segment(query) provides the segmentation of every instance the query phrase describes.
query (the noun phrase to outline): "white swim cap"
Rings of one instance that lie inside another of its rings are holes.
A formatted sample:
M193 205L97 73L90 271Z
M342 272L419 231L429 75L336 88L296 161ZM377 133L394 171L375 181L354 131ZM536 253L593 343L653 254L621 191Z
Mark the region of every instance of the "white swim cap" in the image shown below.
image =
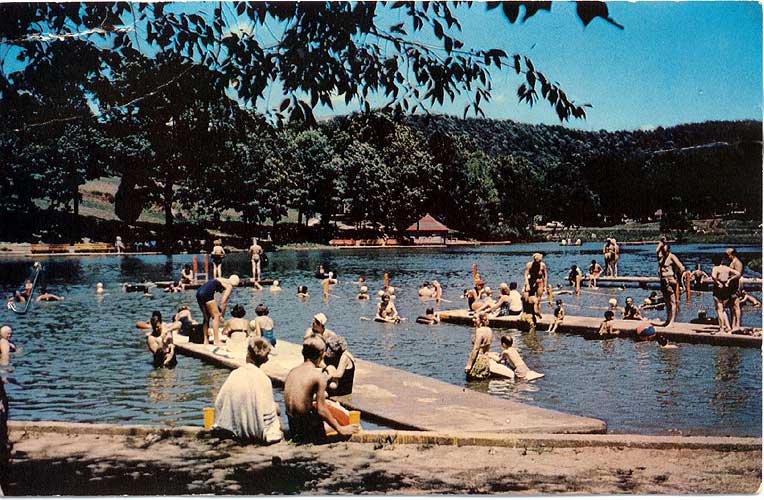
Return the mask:
M377 295L381 297L382 296L385 294L385 291L381 290L377 292Z
M102 288L103 286L104 285L100 282L99 282L96 284L96 288Z
M610 298L608 302L611 306L613 306L617 305L617 300L614 298Z
M366 286L361 286L360 291L360 292L365 293L368 291L368 287Z
M328 320L325 314L321 313L316 313L318 314L314 315L314 320L318 322L322 325L325 326Z
M273 286L278 286L280 282L278 281L280 280L274 280L273 282Z
M229 277L229 280L234 287L239 285L240 281L239 275L233 274Z

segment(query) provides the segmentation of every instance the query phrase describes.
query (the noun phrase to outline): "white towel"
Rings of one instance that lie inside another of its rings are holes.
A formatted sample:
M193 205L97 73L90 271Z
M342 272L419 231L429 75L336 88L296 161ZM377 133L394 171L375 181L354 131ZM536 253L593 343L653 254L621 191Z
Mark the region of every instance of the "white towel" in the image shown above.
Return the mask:
M276 405L274 401L271 379L260 369L252 364L248 363L232 372L221 388L215 402L215 422L214 426L229 430L241 439L252 439L266 443L276 442L282 439L282 434Z

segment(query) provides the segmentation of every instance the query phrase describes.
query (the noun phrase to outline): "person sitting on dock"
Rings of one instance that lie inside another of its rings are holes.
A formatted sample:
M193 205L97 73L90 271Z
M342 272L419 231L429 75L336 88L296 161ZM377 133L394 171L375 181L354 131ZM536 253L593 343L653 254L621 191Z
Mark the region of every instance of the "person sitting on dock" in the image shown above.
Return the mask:
M269 308L262 303L257 306L255 310L257 317L250 323L250 327L256 336L264 338L274 347L276 346L277 342L274 331L274 320L269 315Z
M11 340L13 332L11 326L5 325L0 328L0 365L8 365L10 361L10 354L17 351L17 347Z
M49 293L45 287L41 287L40 293L36 299L37 302L44 301L63 301L65 297L59 296Z
M468 290L466 295L468 307L468 311L477 314L485 310L489 310L491 306L486 305L485 303L481 301L485 285L485 281L479 278L475 283L474 288Z
M339 423L328 408L326 400L327 378L318 368L322 365L326 347L324 340L318 335L312 335L304 339L302 349L303 363L291 370L286 378L284 386L284 399L291 438L295 443L306 443L321 444L326 442L327 438L324 426L324 421L341 436L349 436L358 431L359 427L355 424L344 426Z
M362 286L361 286L358 294L357 297L358 300L369 300L368 287L364 285Z
M596 260L593 259L589 267L589 276L588 274L589 282L589 287L592 288L597 289L597 280L603 271L602 267L598 264Z
M563 300L559 299L556 302L556 307L554 310L554 318L548 327L547 332L554 333L556 332L559 325L563 322L565 315L564 305Z
M658 270L660 281L661 289L666 307L667 316L665 321L662 326L666 327L671 325L674 322L678 305L677 281L676 276L681 276L685 269L681 262L671 251L670 245L667 243L662 246L658 256Z
M352 393L355 369L356 367L354 358L348 349L347 342L345 338L341 336L335 336L326 343L326 348L324 360L326 366L322 369L329 379L327 387L327 394L331 397L348 395Z
M213 242L213 248L211 253L211 257L213 266L213 278L217 278L222 277L222 265L223 259L225 255L225 251L222 245L222 241L218 239Z
M583 277L581 270L576 265L572 265L568 274L567 279L568 283L572 286L574 286L576 294L580 294L580 284Z
M761 306L761 302L757 298L752 295L747 293L744 289L739 289L739 297L740 305L742 306L748 303L750 303L752 307L757 308Z
M625 305L622 310L622 318L625 320L645 320L641 315L639 308L634 305L633 298L630 296L625 298Z
M507 366L513 370L515 377L528 381L544 377L544 374L529 369L517 350L513 345L513 338L504 334L500 340L502 352L498 361Z
M308 290L307 286L303 285L299 285L301 286L298 286L296 297L299 299L307 299L309 296Z
M691 285L692 289L698 291L703 290L703 282L710 279L707 273L701 269L701 265L697 264L695 269L690 273Z
M386 293L382 295L380 303L378 305L374 320L376 321L390 323L400 323L401 319L393 303L389 294Z
M220 345L219 332L219 328L220 320L224 315L227 304L234 287L238 286L240 281L238 276L234 274L227 278L213 278L202 285L197 291L196 296L198 304L203 314L204 320L203 319L204 345L209 344L208 331L211 319L213 332L214 345ZM215 293L222 293L219 307L215 299Z
M499 288L500 293L499 298L488 312L494 317L511 316L519 316L522 312L522 306L520 297L516 290L517 284L513 282L515 286L514 295L506 283L500 283ZM513 304L513 298L515 294L517 298ZM520 308L515 311L512 310L513 307Z
M620 333L618 330L614 329L613 323L615 315L613 311L608 310L604 312L604 321L601 322L598 332L600 336L611 335L616 335Z
M226 337L231 341L237 343L245 341L249 335L250 331L249 325L249 321L245 319L246 311L244 307L239 304L235 304L231 310L231 314L232 318L228 319L223 326L222 335Z
M305 330L304 339L305 339L311 336L316 335L320 336L325 342L332 338L338 336L335 332L325 327L328 320L327 316L323 313L318 313L313 317L312 326Z
M269 290L271 292L281 292L282 288L279 286L280 284L279 280L273 280L273 283L270 285Z
M417 317L416 322L420 324L432 325L440 322L440 318L439 314L435 313L434 308L428 307L424 315Z
M181 277L180 281L181 285L188 285L193 283L195 278L194 277L192 266L187 263L181 271Z
M251 337L247 343L246 364L232 371L222 386L215 401L215 421L212 429L228 431L238 439L263 444L270 444L280 441L283 437L283 429L280 417L279 406L274 402L272 382L260 367L268 361L271 345L262 338Z

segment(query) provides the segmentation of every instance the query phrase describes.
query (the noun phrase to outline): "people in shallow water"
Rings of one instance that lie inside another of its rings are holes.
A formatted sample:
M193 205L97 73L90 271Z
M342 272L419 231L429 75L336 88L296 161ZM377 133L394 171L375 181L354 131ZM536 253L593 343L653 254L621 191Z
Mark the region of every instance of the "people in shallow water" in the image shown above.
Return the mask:
M42 301L63 301L65 297L59 296L49 293L45 287L40 289L40 293L36 299L37 302Z
M434 292L434 288L431 286L429 282L425 281L421 286L418 291L418 295L421 297L433 297Z
M279 280L274 280L271 286L269 287L269 291L272 292L278 292L282 291L282 288L279 286L280 284Z
M392 323L399 323L401 319L393 303L389 294L383 294L377 308L375 319L377 321Z
M369 300L368 287L364 285L362 287L361 285L359 292L357 296L357 299L362 300Z
M501 337L500 343L501 341L502 352L498 360L498 362L507 366L514 370L515 377L527 380L531 380L544 377L544 374L529 369L517 350L513 345L513 338L509 336L505 335Z
M598 332L600 336L609 335L616 335L621 332L613 327L614 319L615 315L613 311L608 310L604 312L604 321L601 322Z
M269 315L269 308L265 305L261 303L256 307L255 311L257 316L250 324L250 326L253 330L255 335L263 338L268 341L271 345L275 347L277 342L274 331L274 320Z
M12 334L12 327L5 325L0 328L0 365L6 365L9 363L10 353L16 352L17 348L11 340Z
M297 295L296 293L297 298L304 299L308 298L309 296L308 290L307 286L303 285L299 285L297 289Z
M180 323L176 322L168 324L163 323L160 311L153 311L150 321L151 332L147 333L147 346L153 357L153 363L155 367L173 368L177 363L175 348L173 340L172 332L180 329Z
M440 318L439 314L435 313L434 308L430 307L426 309L425 314L417 317L416 321L417 323L430 325L440 323Z

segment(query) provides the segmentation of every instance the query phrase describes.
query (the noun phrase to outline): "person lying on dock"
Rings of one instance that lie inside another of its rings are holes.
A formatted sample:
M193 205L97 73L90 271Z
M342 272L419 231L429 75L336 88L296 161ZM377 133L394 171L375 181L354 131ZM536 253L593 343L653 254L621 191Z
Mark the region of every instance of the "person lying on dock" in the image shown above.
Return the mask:
M544 377L544 374L529 369L517 350L513 345L513 338L504 334L501 339L502 352L498 361L512 369L516 378L522 379L528 381Z
M368 287L364 285L362 286L361 286L358 294L357 297L358 300L369 300Z
M304 362L290 371L286 378L284 386L284 399L291 438L292 442L320 444L327 442L325 422L341 436L349 436L358 431L360 426L353 424L344 426L339 423L328 408L326 400L327 378L320 369L325 354L326 344L320 336L314 335L304 338L302 350Z
M274 280L271 286L269 287L269 291L272 292L278 292L282 291L282 288L278 285L280 284L279 280Z
M246 340L250 332L249 321L245 319L246 311L244 307L239 304L235 304L231 310L231 314L232 318L228 319L223 326L222 335L231 341L236 342L241 342Z
M37 302L44 301L63 301L65 297L56 295L48 293L47 289L43 287L40 291L40 293L36 299Z
M559 299L556 302L556 307L554 310L554 318L548 327L547 332L554 333L556 332L559 325L563 322L565 315L565 311L564 307L563 300Z
M256 336L264 338L266 340L274 347L276 346L277 342L274 331L274 320L269 315L269 308L262 303L257 306L255 310L257 317L250 323L250 327Z
M247 343L246 364L232 371L222 386L215 401L215 415L214 430L229 433L241 440L263 444L275 443L283 439L283 428L280 416L279 406L274 402L272 383L270 379L260 367L268 361L271 345L262 338L251 337Z
M426 309L425 314L420 316L416 318L416 322L420 324L432 325L440 323L440 318L439 314L435 313L434 308L430 307Z
M633 302L633 298L630 296L625 298L625 305L622 309L622 318L625 320L644 320L640 312L639 308L635 306Z
M613 311L608 310L604 312L604 321L600 324L598 332L600 336L609 335L616 335L620 333L620 331L615 329L613 325L615 315Z
M173 368L177 363L175 348L173 341L172 332L180 329L181 325L179 321L167 324L163 323L160 311L154 311L151 316L150 323L151 332L146 335L147 347L152 354L153 358L153 366L158 367Z
M212 320L212 324L214 343L217 346L221 345L219 337L219 329L220 321L224 316L227 304L234 287L238 286L240 281L238 276L234 274L227 278L220 277L211 279L202 285L197 291L196 295L197 301L204 318L203 322L204 340L205 345L209 344L208 331L210 324L210 320ZM215 293L222 293L219 307L215 297Z
M307 286L303 285L299 285L301 286L298 286L296 297L299 299L307 299L309 296L308 290Z
M739 302L741 306L747 304L751 304L752 307L756 308L761 306L761 302L757 298L752 295L747 293L744 289L739 289Z
M393 303L389 294L383 294L380 302L378 305L374 320L379 322L394 323L400 323L401 319Z

